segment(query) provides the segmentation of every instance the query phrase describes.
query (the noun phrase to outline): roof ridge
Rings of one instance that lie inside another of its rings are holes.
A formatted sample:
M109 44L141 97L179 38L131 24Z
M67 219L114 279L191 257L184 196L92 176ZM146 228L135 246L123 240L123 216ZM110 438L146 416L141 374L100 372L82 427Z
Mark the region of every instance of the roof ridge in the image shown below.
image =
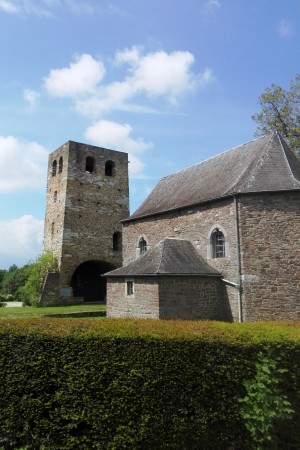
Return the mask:
M160 242L162 246L161 258L160 260L158 270L157 268L157 273L160 273L161 268L163 264L164 255L166 250L165 248L166 246L166 241L170 239L175 239L177 238L168 237L170 236L165 236Z
M295 183L299 184L299 180L296 179L293 172L289 161L287 156L286 151L284 147L282 142L283 138L282 138L281 134L276 131L276 133L278 137L280 144L281 147L283 151L285 160L291 175L292 175L292 178L297 182Z
M158 247L162 246L162 251L160 252L160 256L157 268L155 272L156 274L160 273L161 266L162 264L164 249L164 245L165 237L164 239L158 242L153 248L153 251L156 246Z
M287 157L284 147L283 147L280 134L277 131L276 133L279 140L280 145L282 149L284 156L284 158L288 167L288 169L294 179L295 179L294 175L291 169L291 167L287 158Z
M251 177L253 177L257 172L260 166L260 163L262 159L266 152L266 149L269 147L271 140L274 136L275 132L272 132L269 137L268 141L263 148L260 156L253 168L251 172ZM249 182L249 178L248 178L241 187L240 190L241 192ZM264 137L269 135L270 134L265 134ZM237 185L239 180L235 183L235 185ZM247 169L248 168L244 169L247 170Z

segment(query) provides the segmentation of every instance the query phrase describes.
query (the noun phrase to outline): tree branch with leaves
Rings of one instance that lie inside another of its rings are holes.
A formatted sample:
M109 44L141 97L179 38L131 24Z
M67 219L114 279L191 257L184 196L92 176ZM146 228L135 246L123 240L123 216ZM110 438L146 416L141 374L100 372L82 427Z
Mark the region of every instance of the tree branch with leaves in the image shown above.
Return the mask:
M259 100L261 108L261 112L252 115L252 118L258 125L255 135L260 136L276 129L287 141L292 149L299 158L300 156L300 74L297 74L294 79L290 81L290 89L286 90L280 86L273 84L269 87L260 95Z

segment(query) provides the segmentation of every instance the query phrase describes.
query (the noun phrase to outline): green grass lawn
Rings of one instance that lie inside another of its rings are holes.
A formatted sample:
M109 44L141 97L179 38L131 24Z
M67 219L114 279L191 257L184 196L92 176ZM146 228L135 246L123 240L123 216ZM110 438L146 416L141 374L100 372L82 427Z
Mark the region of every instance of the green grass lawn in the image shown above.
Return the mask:
M20 307L4 307L0 308L0 319L7 317L15 318L28 317L55 316L63 315L67 317L102 317L105 315L106 307L105 305L78 305L76 306L64 306L42 307L34 307L30 306Z

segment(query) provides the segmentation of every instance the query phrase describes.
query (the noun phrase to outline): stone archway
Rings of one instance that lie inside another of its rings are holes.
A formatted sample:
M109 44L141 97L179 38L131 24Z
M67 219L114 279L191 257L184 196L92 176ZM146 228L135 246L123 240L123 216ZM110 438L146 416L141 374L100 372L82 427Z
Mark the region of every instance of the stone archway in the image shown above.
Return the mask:
M101 261L86 261L78 266L74 272L71 281L71 286L73 289L73 297L82 297L84 300L84 302L97 302L104 303L106 299L106 278L101 276L102 274L112 270L116 268L116 267L109 263Z

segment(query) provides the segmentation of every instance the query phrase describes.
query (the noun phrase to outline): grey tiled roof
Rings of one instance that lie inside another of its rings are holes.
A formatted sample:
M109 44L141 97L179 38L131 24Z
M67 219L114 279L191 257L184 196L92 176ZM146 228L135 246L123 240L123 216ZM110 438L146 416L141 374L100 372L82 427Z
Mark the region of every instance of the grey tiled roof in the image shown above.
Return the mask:
M119 268L104 275L110 277L139 276L148 275L152 276L157 275L193 275L216 276L221 276L221 273L218 272L208 264L205 261L198 253L190 241L181 239L171 238L165 238L157 244L151 249L127 266Z
M127 220L155 214L229 196L236 194L265 192L285 190L300 190L300 162L280 135L275 132L234 148L219 155L163 178L159 182L141 206Z

